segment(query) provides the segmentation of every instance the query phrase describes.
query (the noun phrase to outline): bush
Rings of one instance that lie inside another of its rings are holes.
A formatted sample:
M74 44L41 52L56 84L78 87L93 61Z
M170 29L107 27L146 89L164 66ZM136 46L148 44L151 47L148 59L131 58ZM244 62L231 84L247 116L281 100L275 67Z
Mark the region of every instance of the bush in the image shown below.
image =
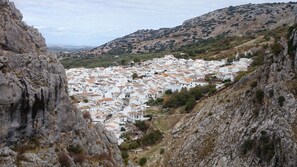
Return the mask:
M127 130L123 127L121 127L120 131L125 131Z
M161 132L159 130L155 130L151 132L143 136L144 137L140 139L141 144L145 145L143 146L148 146L153 145L160 141L162 138L163 137Z
M137 73L133 73L132 78L134 79L138 78L138 74Z
M258 51L257 51L252 59L253 59L253 63L252 61L251 66L255 67L260 66L264 64L264 59L265 51L266 50L262 49Z
M145 121L141 121L137 120L134 124L138 129L144 132L150 127Z
M147 162L147 159L144 157L140 159L138 163L140 166L144 166Z
M140 145L138 142L139 141L134 141L130 143L129 146L129 150L135 149L141 146Z
M173 93L171 89L169 89L165 91L165 94L169 95Z
M165 149L163 148L160 149L160 154L164 154L165 153Z
M242 146L242 152L244 156L248 151L250 151L251 150L254 144L254 141L253 140L249 138L250 139L245 140Z
M127 151L123 151L122 150L121 155L124 160L129 158L129 155Z
M84 99L83 102L88 103L90 101L88 99Z
M278 104L282 107L285 100L284 96L280 96L279 98L278 96Z
M78 154L82 152L83 152L83 147L79 145L73 146L74 145L70 145L67 149L67 151L71 153Z
M262 103L264 97L264 93L263 90L258 89L257 91L256 89L256 97L255 95L256 100L259 104L263 104Z
M186 103L185 110L188 112L194 108L196 103L195 99L196 98L192 97L191 98L190 97Z
M281 44L277 42L275 42L271 47L272 53L275 55L277 55L281 53L283 49Z

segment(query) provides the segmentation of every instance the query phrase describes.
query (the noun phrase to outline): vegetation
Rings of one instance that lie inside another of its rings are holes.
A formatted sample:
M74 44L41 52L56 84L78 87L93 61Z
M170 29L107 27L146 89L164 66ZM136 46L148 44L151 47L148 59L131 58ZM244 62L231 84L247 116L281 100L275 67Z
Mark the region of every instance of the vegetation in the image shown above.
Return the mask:
M246 140L245 140L242 146L242 154L244 155L249 151L251 150L254 144L254 140L253 140L249 138Z
M88 103L90 101L88 99L84 99L83 102Z
M70 68L76 68L83 67L87 68L102 67L106 67L120 65L130 65L130 62L134 60L138 61L139 59L139 62L149 60L154 58L158 58L162 57L168 53L169 52L161 52L159 53L155 53L135 54L125 54L120 56L106 55L97 56L95 55L90 55L79 57L73 58L69 58L62 60L61 61L65 68L69 69Z
M73 146L75 145L70 145L67 149L68 152L77 154L83 152L84 149L82 149L84 148L79 145L77 145Z
M183 55L175 55L179 57L178 58L182 57L183 58L193 57L197 58L201 58L205 59L210 60L209 55L212 54L217 53L221 51L227 50L246 42L253 39L254 38L253 36L235 37L228 37L224 34L214 38L212 37L208 39L202 40L204 39L200 39L197 43L190 45L185 46L180 48L178 51L185 53L187 54Z
M138 78L138 74L137 73L133 73L132 78L134 79Z
M185 88L181 89L181 91L176 91L169 95L165 95L163 101L163 107L176 108L186 105L186 110L189 111L194 108L195 102L195 101L200 99L206 95L216 92L216 88L215 85L208 85L206 86L197 86L188 90Z
M278 42L274 42L274 43L271 47L272 53L275 55L277 55L281 53L283 49L282 45L279 43Z
M163 148L160 149L160 154L164 154L165 153L165 149Z
M134 124L138 129L144 132L147 131L148 128L150 127L149 124L148 125L145 121L141 121L137 120Z
M162 105L163 101L163 98L158 98L155 100L151 99L147 102L146 103L147 105L152 106L157 106Z
M129 155L127 151L123 151L122 150L121 155L124 160L129 158Z
M185 110L188 112L193 109L196 104L196 101L194 97L190 97L187 101L185 106Z
M264 97L264 93L263 90L259 89L257 90L256 91L256 95L255 96L256 100L259 104L263 104L262 103Z
M285 101L285 97L284 96L280 96L279 98L278 96L278 104L282 107Z
M259 141L259 142L256 148L256 155L261 159L267 162L269 162L273 157L275 153L275 148L273 139L270 139L270 138L266 131L261 131L261 135Z
M169 95L173 93L171 89L169 89L165 91L165 94Z
M145 146L148 146L153 145L160 141L161 141L161 140L163 136L161 132L162 131L156 130L154 130L150 132L149 133L144 135L140 140L140 143Z
M293 30L297 28L297 24L292 25L294 26L289 27L288 34L287 33L288 43L288 54L292 57L296 56L295 55L295 52L297 48L297 45L293 46L294 39L292 38L290 38L293 32Z
M147 158L144 157L140 159L138 163L140 166L144 166L147 162Z

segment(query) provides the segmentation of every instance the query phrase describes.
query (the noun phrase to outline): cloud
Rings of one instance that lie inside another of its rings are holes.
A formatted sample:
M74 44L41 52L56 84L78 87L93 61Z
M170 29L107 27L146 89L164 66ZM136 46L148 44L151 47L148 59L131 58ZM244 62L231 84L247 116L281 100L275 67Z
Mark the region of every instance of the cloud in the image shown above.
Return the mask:
M179 25L185 20L195 17L214 10L232 5L237 5L249 3L258 3L273 2L270 0L230 0L226 1L210 0L137 0L113 0L111 1L105 0L22 0L12 0L23 14L25 22L38 28L46 38L47 42L52 44L59 43L77 45L98 45L113 39L133 32L139 29L156 29L164 27L171 27Z

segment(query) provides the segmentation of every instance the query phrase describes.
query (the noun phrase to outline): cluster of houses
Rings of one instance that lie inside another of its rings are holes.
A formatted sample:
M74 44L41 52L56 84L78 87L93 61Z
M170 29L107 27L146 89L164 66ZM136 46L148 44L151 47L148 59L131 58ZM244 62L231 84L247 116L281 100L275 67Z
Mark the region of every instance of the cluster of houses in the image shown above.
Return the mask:
M163 95L165 91L170 89L174 91L184 88L190 88L199 85L206 85L209 83L205 81L205 76L211 74L222 80L228 79L233 80L237 72L242 71L246 71L252 60L243 58L228 64L226 60L216 61L192 60L178 59L171 55L168 55L162 58L157 58L137 64L133 66L119 66L104 68L91 68L93 69L80 68L70 69L66 71L68 82L69 95L74 97L80 101L76 106L83 111L89 111L94 122L102 123L108 129L113 131L118 138L121 134L124 126L127 121L132 122L136 120L144 120L143 111L148 107L145 103L151 99L155 99Z

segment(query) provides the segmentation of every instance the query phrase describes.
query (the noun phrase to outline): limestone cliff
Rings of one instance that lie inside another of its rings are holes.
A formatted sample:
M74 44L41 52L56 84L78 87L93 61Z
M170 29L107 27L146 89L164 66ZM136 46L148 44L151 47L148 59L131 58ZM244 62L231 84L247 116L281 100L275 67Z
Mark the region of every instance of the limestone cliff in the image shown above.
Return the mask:
M297 57L296 49L297 31L294 29L287 46L287 39L282 39L278 41L282 46L281 50L276 50L273 52L266 51L265 58L265 64L249 75L243 78L237 83L226 90L199 102L195 109L197 113L195 116L189 116L179 123L176 126L172 131L172 137L166 142L170 143L166 149L166 155L157 162L155 166L223 166L227 167L234 166L297 166L297 98L297 81L296 77Z
M121 166L121 158L116 139L102 127L98 125L94 126L90 124L83 118L81 113L71 104L67 92L67 83L64 68L58 61L55 55L48 53L46 48L45 41L39 32L32 27L27 26L22 20L22 14L15 8L14 4L6 0L0 0L0 126L0 164L4 166L80 166Z

